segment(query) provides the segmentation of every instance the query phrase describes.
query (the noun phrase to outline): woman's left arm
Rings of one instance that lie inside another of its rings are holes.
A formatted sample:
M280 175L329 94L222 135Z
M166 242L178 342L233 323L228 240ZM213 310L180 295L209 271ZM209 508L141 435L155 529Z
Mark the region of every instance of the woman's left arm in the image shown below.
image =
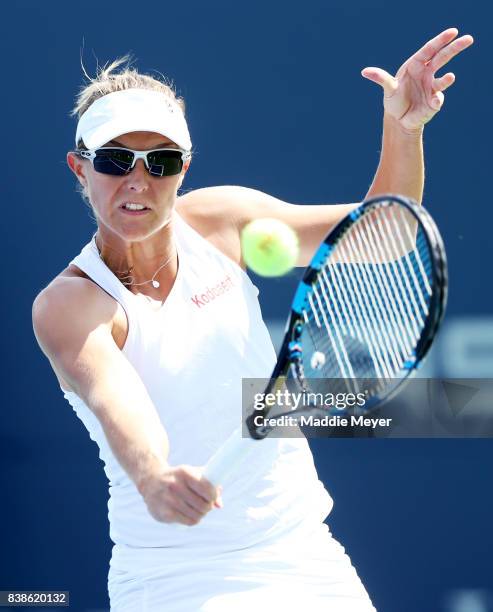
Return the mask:
M455 27L446 30L428 42L402 65L394 77L381 68L369 67L362 71L363 76L382 86L384 94L384 117L383 140L379 165L367 196L388 193L404 195L421 202L424 182L424 170L422 136L424 125L443 107L444 92L456 79L452 72L439 77L434 74L455 56L474 42L470 34L457 38L458 31ZM234 186L223 186L200 189L188 193L180 198L180 203L186 215L203 234L216 242L236 261L241 262L239 235L242 228L253 219L271 217L276 218L290 225L298 233L300 244L299 266L307 265L319 244L332 227L358 204L333 204L311 205L290 204L257 190Z
M394 77L381 68L367 67L361 72L364 77L380 85L384 93L384 122L380 162L367 196L385 193L394 193L404 195L421 202L424 183L424 169L422 137L424 126L442 108L444 101L444 91L455 82L455 75L449 72L440 77L436 77L436 72L444 66L454 57L473 43L473 39L469 34L457 38L458 32L457 28L449 28L430 40L401 66Z

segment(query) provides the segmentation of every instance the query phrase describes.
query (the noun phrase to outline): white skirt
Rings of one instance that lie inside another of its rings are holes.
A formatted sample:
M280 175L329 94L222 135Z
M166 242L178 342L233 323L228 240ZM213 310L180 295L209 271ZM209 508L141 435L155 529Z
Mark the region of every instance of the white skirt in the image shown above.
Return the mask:
M203 550L181 550L161 548L133 548L121 545L114 545L109 573L108 588L112 612L262 612L275 609L292 612L376 612L368 595L342 546L333 538L325 524L321 524L314 532L304 533L300 530L283 538L239 550L209 554Z

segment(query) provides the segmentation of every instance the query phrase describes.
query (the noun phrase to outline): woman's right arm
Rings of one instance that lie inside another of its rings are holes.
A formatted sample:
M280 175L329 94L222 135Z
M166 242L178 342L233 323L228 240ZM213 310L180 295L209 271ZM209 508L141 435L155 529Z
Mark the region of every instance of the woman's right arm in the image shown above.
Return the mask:
M33 305L33 324L38 343L54 368L93 412L100 422L113 452L144 498L151 514L156 520L194 525L214 506L219 507L218 492L201 474L199 469L188 466L170 467L167 461L169 452L167 435L149 395L139 375L118 347L112 335L112 326L117 307L117 303L90 280L73 277L60 277L38 295Z

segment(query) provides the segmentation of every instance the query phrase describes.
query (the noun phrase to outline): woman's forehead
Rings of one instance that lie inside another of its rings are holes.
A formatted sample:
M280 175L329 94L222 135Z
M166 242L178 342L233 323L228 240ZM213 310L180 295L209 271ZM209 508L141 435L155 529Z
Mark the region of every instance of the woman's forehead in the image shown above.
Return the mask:
M175 143L165 136L154 132L148 132L143 131L139 132L130 132L116 137L103 146L122 146L139 150L150 149L171 146L176 146Z

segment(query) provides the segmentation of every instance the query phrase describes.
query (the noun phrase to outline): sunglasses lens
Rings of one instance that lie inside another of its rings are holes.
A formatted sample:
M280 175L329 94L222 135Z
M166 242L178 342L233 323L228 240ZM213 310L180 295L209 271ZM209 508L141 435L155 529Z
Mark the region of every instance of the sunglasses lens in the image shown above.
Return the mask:
M96 155L93 161L94 169L98 172L109 175L122 176L128 173L131 168L134 156L132 152L123 150L113 149L101 149L96 151Z
M167 176L171 176L181 173L183 164L181 151L162 150L150 152L147 157L149 168L149 173L154 176L158 176L162 177Z

